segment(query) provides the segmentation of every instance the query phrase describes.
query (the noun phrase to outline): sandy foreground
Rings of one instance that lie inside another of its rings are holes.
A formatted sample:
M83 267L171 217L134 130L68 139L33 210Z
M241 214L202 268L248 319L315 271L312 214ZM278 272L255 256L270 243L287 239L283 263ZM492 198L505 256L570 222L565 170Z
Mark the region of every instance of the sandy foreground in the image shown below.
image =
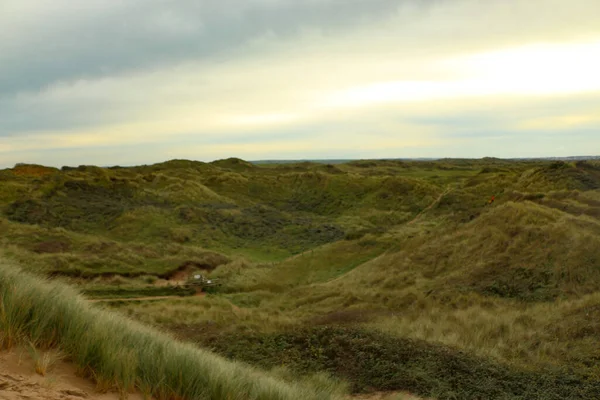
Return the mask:
M0 400L120 400L118 393L99 393L92 381L77 376L73 365L63 361L56 361L48 369L45 376L35 373L35 364L30 354L25 350L14 350L9 352L0 352ZM393 394L387 393L377 393L377 394L353 396L349 399L362 400L420 400L416 397L402 393ZM128 399L133 400L144 400L140 394L129 394Z
M13 351L0 353L0 400L36 400L40 399L51 400L119 400L119 395L115 393L98 393L93 382L76 376L74 367L66 362L58 361L49 369L44 377L35 373L35 365L32 358L26 350L15 350ZM128 399L135 400L143 400L142 396L138 394L131 394Z

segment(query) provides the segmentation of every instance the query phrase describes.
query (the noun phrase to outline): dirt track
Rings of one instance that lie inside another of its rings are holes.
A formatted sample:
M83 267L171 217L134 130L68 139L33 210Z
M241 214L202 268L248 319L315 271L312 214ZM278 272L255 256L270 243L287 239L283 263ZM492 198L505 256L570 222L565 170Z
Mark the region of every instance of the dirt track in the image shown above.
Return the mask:
M427 207L424 209L418 214L410 221L406 225L411 225L417 222L424 213L430 210L441 201L444 196L449 193L450 193L451 189L450 187L447 187L441 195L436 199Z
M177 300L189 299L195 297L204 297L207 293L198 293L193 296L179 296L175 295L167 296L151 296L147 297L127 298L118 298L96 299L88 299L88 301L92 303L105 302L117 302L140 301L150 301L172 299L179 299Z
M93 303L104 302L125 302L132 301L130 302L137 301L150 301L170 299L187 299L193 296L178 296L174 295L172 296L152 296L148 297L130 298L119 298L97 299L89 299L88 301Z

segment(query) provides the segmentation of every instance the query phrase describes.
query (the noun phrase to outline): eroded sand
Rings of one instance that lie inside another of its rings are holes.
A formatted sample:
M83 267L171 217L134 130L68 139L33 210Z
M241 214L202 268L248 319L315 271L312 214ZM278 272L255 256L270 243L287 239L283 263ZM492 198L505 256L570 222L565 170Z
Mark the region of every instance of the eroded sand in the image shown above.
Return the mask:
M0 353L0 400L36 400L40 399L51 400L119 400L119 395L115 393L98 393L93 382L76 376L74 366L64 362L56 362L44 376L35 373L34 363L30 355L24 350L15 350ZM135 400L143 400L142 396L135 394L131 394L128 399Z

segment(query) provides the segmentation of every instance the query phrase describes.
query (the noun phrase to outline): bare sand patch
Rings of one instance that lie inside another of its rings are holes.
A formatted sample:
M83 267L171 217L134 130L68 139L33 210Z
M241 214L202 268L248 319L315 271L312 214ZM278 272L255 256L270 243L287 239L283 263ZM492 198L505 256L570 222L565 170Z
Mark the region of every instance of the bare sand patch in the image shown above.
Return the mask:
M120 400L119 393L99 393L94 383L87 379L77 376L75 367L67 362L58 361L52 365L43 377L35 372L35 364L31 356L26 350L14 350L7 352L0 352L0 399L5 400L114 400ZM128 398L132 400L144 400L140 394L130 394Z

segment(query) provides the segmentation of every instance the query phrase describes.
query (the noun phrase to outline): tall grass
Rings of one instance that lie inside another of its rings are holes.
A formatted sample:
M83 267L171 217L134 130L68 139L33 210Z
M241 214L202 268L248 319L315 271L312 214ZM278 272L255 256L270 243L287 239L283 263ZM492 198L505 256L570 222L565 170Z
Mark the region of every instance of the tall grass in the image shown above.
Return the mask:
M283 399L330 399L332 395L327 388L313 389L302 385L283 381L239 363L229 362L217 356L193 346L176 342L169 336L101 309L97 309L89 305L72 289L60 283L44 281L17 268L0 264L0 345L5 348L27 341L40 348L59 348L77 365L83 374L93 377L100 386L106 389L112 388L126 393L138 388L142 393L161 399L253 399L260 400Z

